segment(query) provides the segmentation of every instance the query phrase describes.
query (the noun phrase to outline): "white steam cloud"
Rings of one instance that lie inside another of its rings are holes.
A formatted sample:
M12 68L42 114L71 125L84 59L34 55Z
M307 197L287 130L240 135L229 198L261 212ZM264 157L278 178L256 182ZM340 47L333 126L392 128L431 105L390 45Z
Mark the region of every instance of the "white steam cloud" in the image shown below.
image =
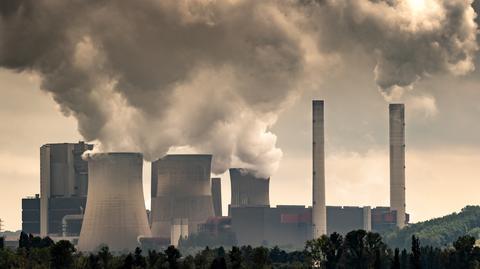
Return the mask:
M299 95L303 87L320 78L325 69L334 67L331 59L341 59L356 47L376 58L374 77L381 92L390 99L395 92L398 96L422 77L449 72L463 75L474 69L473 60L477 49L475 15L469 0L384 0L290 1L224 0L164 0L114 1L72 0L4 0L0 6L0 66L17 71L35 72L42 77L42 89L50 92L65 114L77 118L79 131L86 140L99 142L96 151L141 151L147 160L159 158L174 147L190 147L199 152L214 154L213 173L221 173L231 166L244 167L255 171L260 176L269 176L278 166L283 153L276 145L276 136L269 131L281 111Z

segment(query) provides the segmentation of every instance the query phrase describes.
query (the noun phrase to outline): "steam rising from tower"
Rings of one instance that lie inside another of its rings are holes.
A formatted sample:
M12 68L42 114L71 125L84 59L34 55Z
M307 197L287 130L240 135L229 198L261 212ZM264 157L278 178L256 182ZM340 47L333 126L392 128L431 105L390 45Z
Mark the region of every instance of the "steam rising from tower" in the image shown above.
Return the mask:
M313 160L313 180L312 211L312 217L313 237L317 238L327 233L326 220L325 184L325 164L324 141L324 100L314 100L312 104L313 106Z
M143 156L138 153L100 153L88 157L89 182L86 208L78 245L79 251L93 251L101 245L106 243L112 251L133 250L138 244L138 239L143 236L147 237L151 235L146 213L142 184L142 174Z
M405 224L406 203L405 202L405 123L404 104L389 104L389 128L390 136L389 134L390 148L390 209L396 211L397 221L397 225L399 228L403 228Z
M141 151L147 160L155 160L165 155L171 147L190 146L198 152L211 152L215 157L212 161L212 171L218 175L231 167L244 167L254 171L257 176L268 177L277 169L283 153L276 145L276 136L270 130L280 113L300 95L303 88L316 89L324 73L336 64L351 61L352 52L364 51L367 57L373 57L375 82L382 93L389 98L399 95L424 77L447 73L464 74L474 70L474 60L477 51L475 13L471 6L472 0L428 0L432 7L412 15L412 7L407 1L381 0L308 0L288 1L270 0L214 1L188 0L110 0L96 1L74 0L2 0L0 7L0 67L19 72L27 72L40 76L42 89L49 92L64 114L76 118L80 134L88 141L98 141L97 151Z

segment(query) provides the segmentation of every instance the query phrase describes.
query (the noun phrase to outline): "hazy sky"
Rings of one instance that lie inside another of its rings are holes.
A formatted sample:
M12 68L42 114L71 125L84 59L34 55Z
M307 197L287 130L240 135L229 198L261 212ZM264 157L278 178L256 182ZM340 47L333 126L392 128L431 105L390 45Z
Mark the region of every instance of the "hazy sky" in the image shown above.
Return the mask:
M341 1L342 8L330 3L308 12L267 0L259 4L253 0L239 6L228 1L191 7L183 1L168 1L151 11L148 1L139 1L137 14L128 14L129 0L113 6L107 1L93 13L78 0L77 14L64 6L22 1L44 16L31 12L21 13L15 5L1 6L0 35L0 99L0 214L6 229L19 229L21 225L21 198L39 192L39 147L46 143L79 141L82 137L102 142L103 149L137 149L154 159L172 146L201 153L214 152L219 156L214 164L216 172L240 163L266 174L271 174L270 198L272 204L311 204L311 99L326 100L326 200L328 205L388 205L388 100L406 102L406 165L407 209L413 222L457 211L467 204L479 204L480 165L480 71L474 71L473 66L478 64L479 56L469 33L477 31L466 1L388 1ZM230 199L228 176L222 175L224 211ZM149 205L149 163L144 166L144 194ZM66 11L60 18L43 15L61 9ZM121 33L135 31L141 29L133 39ZM179 12L181 20L165 15L170 12ZM19 34L26 25L32 34L27 36ZM57 26L73 13L76 19ZM117 17L123 12L131 16L123 21ZM17 22L29 17L27 25ZM47 32L41 24L54 27ZM164 14L166 19L157 19L157 14ZM406 21L407 28L396 28ZM403 94L395 97L400 88ZM342 17L335 17L341 9Z

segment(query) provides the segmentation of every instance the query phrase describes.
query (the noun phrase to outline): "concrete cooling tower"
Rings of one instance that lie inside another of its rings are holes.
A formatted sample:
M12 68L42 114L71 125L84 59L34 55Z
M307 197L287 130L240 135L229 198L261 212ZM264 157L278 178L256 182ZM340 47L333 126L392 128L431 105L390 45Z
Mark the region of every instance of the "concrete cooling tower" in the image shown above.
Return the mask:
M212 155L168 155L152 163L152 190L151 207L152 233L154 237L171 238L171 227L174 223L175 219L186 219L189 233L196 233L199 224L203 223L210 217L214 215L211 191L211 185L210 176Z
M232 168L229 170L231 182L231 207L248 206L259 206L269 205L269 184L270 178L259 178L253 175L252 173L245 169L236 168Z
M142 175L143 159L141 153L101 153L88 158L89 184L85 214L78 244L79 251L95 251L99 245L105 244L109 246L112 251L132 250L138 246L138 237L151 237L147 218L142 185Z

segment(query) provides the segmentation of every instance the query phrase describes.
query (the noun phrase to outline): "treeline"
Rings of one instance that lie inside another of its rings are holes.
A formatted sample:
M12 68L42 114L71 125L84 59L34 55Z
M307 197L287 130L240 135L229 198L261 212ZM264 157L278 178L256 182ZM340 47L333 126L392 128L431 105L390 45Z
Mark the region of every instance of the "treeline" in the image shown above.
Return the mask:
M222 247L216 248L206 248L193 255L182 256L181 252L172 246L160 251L154 250L143 251L137 247L133 253L113 254L107 246L103 246L95 253L79 253L69 241L63 241L54 242L50 239L31 236L21 233L19 246L16 250L6 249L0 243L0 268L34 268L38 269L47 268L83 268L87 269L106 268L123 268L127 269L148 268L166 268L170 269L201 268L221 269L225 268L240 269L275 268L313 268L338 269L480 269L480 248L475 245L475 238L468 235L458 237L451 248L437 248L429 246L422 246L418 238L413 235L408 249L390 249L382 240L380 234L357 230L342 236L336 233L313 240L307 242L304 251L287 252L276 247L272 248L244 246L226 249Z
M408 248L410 244L412 235L415 235L423 245L428 245L434 247L451 247L454 241L459 237L463 235L470 235L476 238L480 238L480 206L468 206L463 208L460 213L455 213L442 217L423 222L412 224L400 230L397 229L385 232L382 235L386 244L393 248Z

